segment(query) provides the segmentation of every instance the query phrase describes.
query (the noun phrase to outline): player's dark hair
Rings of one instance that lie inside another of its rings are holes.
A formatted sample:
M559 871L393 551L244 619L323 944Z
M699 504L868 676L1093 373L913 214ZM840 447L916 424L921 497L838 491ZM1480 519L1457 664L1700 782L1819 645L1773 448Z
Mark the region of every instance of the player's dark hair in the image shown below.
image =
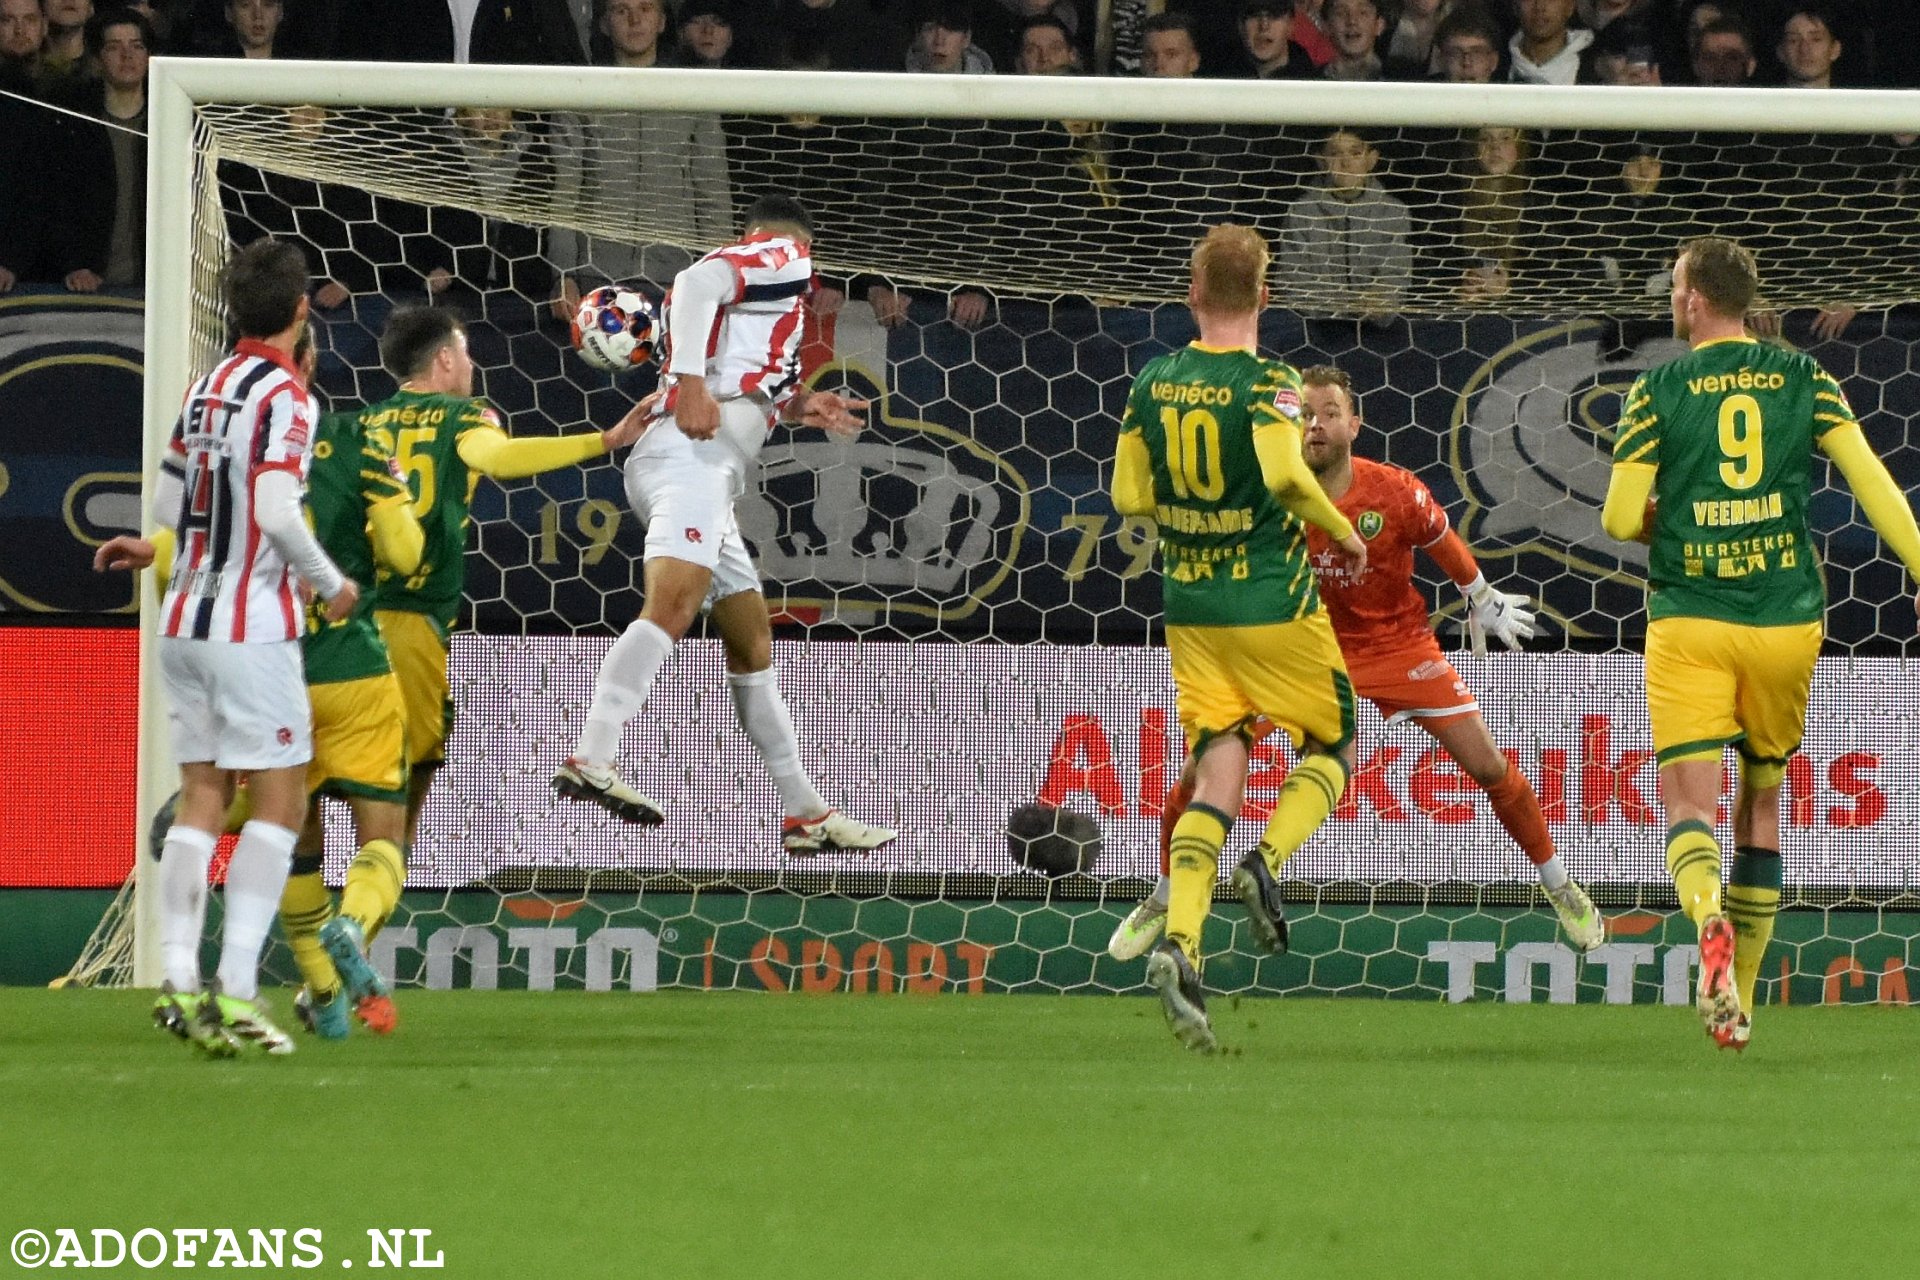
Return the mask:
M129 7L117 5L95 13L88 21L85 28L85 45L88 55L98 59L103 48L107 29L116 26L132 26L137 29L149 54L158 53L156 32L151 22L140 12Z
M380 339L381 364L396 380L405 381L423 372L440 350L455 340L456 335L464 331L464 324L451 310L427 306L410 306L396 309L391 315Z
M1716 236L1691 240L1681 248L1679 257L1685 263L1686 287L1699 293L1718 315L1741 318L1748 312L1759 289L1759 275L1753 252L1734 241Z
M1357 412L1359 408L1357 394L1354 390L1350 376L1344 371L1332 365L1317 365L1301 370L1302 386L1329 386L1336 387L1343 391L1351 408Z
M292 352L293 363L301 372L303 379L311 380L311 372L309 364L315 357L315 339L313 323L310 318L307 323L302 325L297 336Z
M293 323L300 300L305 295L309 282L307 260L302 250L292 243L262 237L237 251L229 261L223 280L223 291L231 320L241 338L267 338L282 332Z
M809 241L814 235L813 222L799 202L789 197L778 195L764 195L755 199L746 210L743 224L748 228L778 226L793 228L803 232Z

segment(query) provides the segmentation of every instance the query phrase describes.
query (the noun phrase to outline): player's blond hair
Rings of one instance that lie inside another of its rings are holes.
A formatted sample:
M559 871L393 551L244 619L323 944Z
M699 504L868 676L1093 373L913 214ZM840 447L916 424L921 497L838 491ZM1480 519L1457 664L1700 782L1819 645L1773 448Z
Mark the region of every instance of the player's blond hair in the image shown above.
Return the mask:
M1192 274L1200 300L1208 310L1231 314L1256 310L1260 305L1260 293L1265 282L1270 255L1265 238L1251 226L1228 223L1212 227L1196 244L1192 259Z
M1685 263L1687 287L1701 295L1716 314L1736 318L1745 316L1758 292L1759 278L1756 260L1751 251L1733 240L1717 237L1705 237L1690 241L1681 248L1679 256Z

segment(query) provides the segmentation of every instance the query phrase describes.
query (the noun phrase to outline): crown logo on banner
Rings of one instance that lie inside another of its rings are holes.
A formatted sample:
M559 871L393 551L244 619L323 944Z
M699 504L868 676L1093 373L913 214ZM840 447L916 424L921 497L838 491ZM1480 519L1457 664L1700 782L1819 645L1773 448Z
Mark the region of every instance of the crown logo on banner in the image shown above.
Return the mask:
M760 480L737 504L739 524L758 561L772 604L786 611L819 610L822 619L853 623L885 619L892 613L946 621L970 616L1010 574L1030 523L1030 486L1013 467L960 432L929 422L894 415L890 396L876 392L867 430L850 442L809 432L770 443L762 454ZM878 382L862 372L829 365L811 380L820 386L851 382L853 395Z

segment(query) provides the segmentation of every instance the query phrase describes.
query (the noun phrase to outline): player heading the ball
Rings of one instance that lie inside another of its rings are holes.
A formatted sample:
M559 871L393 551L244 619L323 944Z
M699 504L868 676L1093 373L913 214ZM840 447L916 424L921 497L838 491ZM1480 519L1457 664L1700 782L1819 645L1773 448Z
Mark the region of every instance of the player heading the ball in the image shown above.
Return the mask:
M1840 384L1809 355L1757 342L1743 324L1760 284L1752 252L1730 240L1706 237L1684 245L1674 264L1671 305L1674 332L1692 352L1641 375L1623 400L1602 523L1611 537L1650 543L1645 683L1667 826L1666 858L1682 908L1699 929L1701 959L1695 1005L1708 1033L1721 1048L1744 1049L1750 1040L1757 979L1781 895L1779 792L1787 760L1801 745L1811 681L1822 643L1825 591L1807 515L1816 445L1839 468L1877 532L1920 582L1920 532L1907 501L1867 442ZM1725 749L1731 745L1738 755L1739 781L1732 814L1736 851L1723 899L1721 850L1714 834Z
M1277 869L1327 818L1346 787L1353 761L1353 693L1306 551L1306 526L1318 526L1338 545L1356 579L1367 567L1367 546L1326 495L1301 457L1301 377L1291 366L1256 354L1259 315L1267 303L1268 245L1250 226L1216 225L1195 247L1189 296L1200 339L1148 363L1133 384L1120 430L1111 496L1120 514L1155 518L1160 534L1166 633L1180 718L1194 757L1194 799L1172 832L1167 937L1149 959L1148 975L1176 1038L1196 1051L1216 1048L1201 985L1202 934L1226 837L1241 808L1255 725L1283 728L1302 755L1280 792L1265 841L1240 864L1259 890L1248 901L1257 929L1278 927L1262 913L1277 905Z
M798 354L807 299L814 288L811 220L796 200L764 195L749 206L742 240L714 251L678 274L665 301L665 396L624 467L627 497L646 527L643 612L613 643L599 669L592 702L573 754L552 778L557 793L597 804L624 820L651 825L665 821L662 807L621 780L613 768L626 724L642 710L661 667L702 609L707 609L724 645L730 692L739 724L764 761L785 807L781 844L791 854L877 849L895 838L896 831L848 818L827 803L802 765L795 728L773 667L771 623L756 571L733 512L776 420L850 436L861 430L866 402L830 392L801 390Z

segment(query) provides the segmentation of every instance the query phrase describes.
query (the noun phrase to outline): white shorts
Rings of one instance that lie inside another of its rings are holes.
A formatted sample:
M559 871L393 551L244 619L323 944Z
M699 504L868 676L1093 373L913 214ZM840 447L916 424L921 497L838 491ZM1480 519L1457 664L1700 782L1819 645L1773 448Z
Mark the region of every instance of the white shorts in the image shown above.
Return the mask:
M162 637L156 641L162 688L166 698L171 749L178 764L211 763L222 769L254 771L306 765L312 758L311 714L300 642L242 643Z
M715 440L696 442L685 436L668 416L653 423L634 448L623 469L624 482L629 504L647 527L644 560L666 557L701 565L713 574L707 604L744 592L761 590L760 578L738 527L734 505L755 465L768 428L768 409L758 401L743 398L720 401L721 426Z

